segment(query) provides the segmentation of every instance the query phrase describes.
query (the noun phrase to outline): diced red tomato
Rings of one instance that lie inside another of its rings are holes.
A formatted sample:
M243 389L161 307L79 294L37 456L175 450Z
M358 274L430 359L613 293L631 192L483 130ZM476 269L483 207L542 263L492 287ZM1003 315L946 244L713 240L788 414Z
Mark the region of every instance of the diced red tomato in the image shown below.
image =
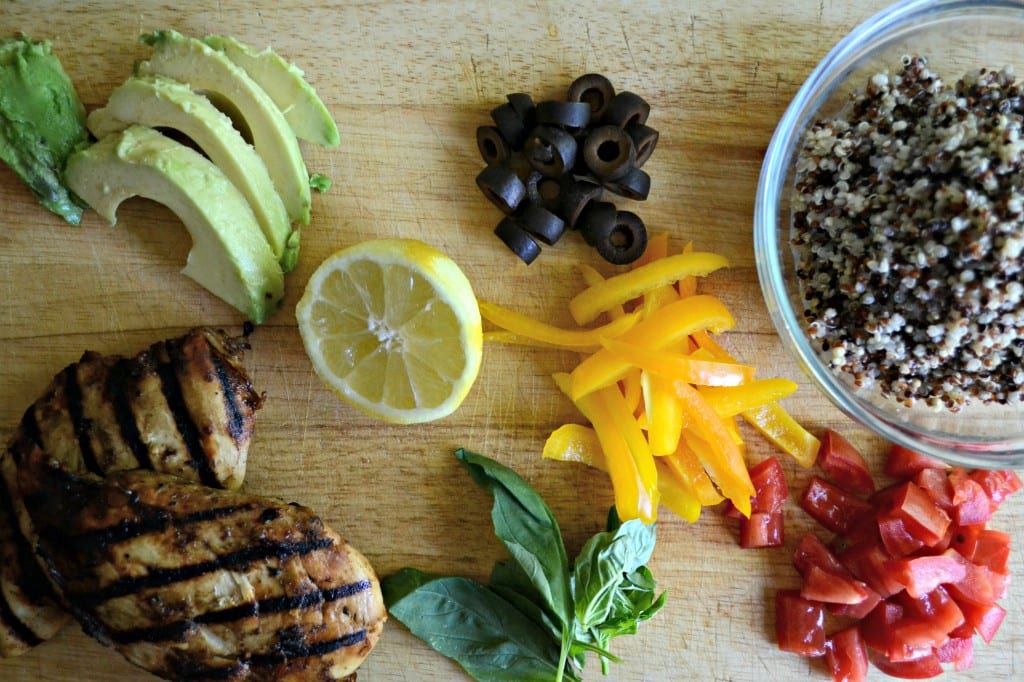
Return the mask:
M949 479L953 489L953 498L954 510L953 517L958 525L963 526L986 523L991 519L993 512L991 501L981 484L969 477L968 473L962 469L957 468L950 473Z
M892 445L887 456L884 471L888 476L899 479L906 479L911 478L920 471L924 469L933 469L948 470L949 466L942 462L899 445Z
M845 533L861 518L871 511L871 506L865 501L829 483L820 477L814 476L800 499L800 506L822 526L836 533Z
M752 501L752 511L770 513L781 512L789 493L783 469L778 459L773 456L764 460L750 469L749 474L755 490L755 496Z
M843 564L855 577L863 581L871 588L879 593L881 597L886 598L904 589L903 584L898 581L888 569L887 564L891 557L880 543L864 543L850 547L839 553L838 557Z
M889 555L893 557L902 557L915 552L925 546L925 542L909 531L903 517L893 514L880 517L877 522L882 544Z
M998 507L1010 495L1021 489L1023 484L1018 476L1012 471L988 470L976 470L969 473L970 478L981 485L989 499L993 507Z
M784 545L784 519L781 512L752 512L749 518L743 517L739 518L740 530L739 542L742 548L761 548L778 547Z
M887 518L901 518L907 531L926 545L930 546L942 540L951 521L949 515L939 508L923 490L911 481L907 481L895 488L882 504L878 516L880 522Z
M940 585L960 582L966 577L967 571L966 563L955 550L948 550L942 554L891 560L888 565L897 579L906 586L906 591L911 597L920 598L935 589Z
M940 662L945 663L952 663L956 671L964 671L973 667L973 637L969 635L965 637L951 637L944 643L940 646L936 648L936 655Z
M992 582L992 574L988 568L979 565L960 557L961 562L965 569L965 574L962 579L947 586L949 591L960 604L969 603L980 606L986 606L996 601L996 592Z
M826 608L828 612L835 616L860 620L864 618L882 601L882 597L872 588L866 587L868 595L860 604L826 604Z
M994 599L998 601L1006 597L1008 591L1010 580L1010 574L996 572L989 570L988 575L992 588Z
M831 604L840 604L855 605L862 604L869 595L869 590L864 583L847 575L840 575L826 570L813 564L808 567L800 593L805 599L818 601Z
M907 650L938 647L949 638L949 633L957 628L965 622L965 616L955 601L945 589L938 587L922 597L915 598L904 592L895 597L903 607L904 617L893 626L893 643Z
M996 573L1007 574L1009 569L1010 547L1011 539L1009 534L991 529L984 529L978 534L974 552L969 556L964 556L977 564L985 566L990 570Z
M903 616L903 607L893 602L883 601L858 624L867 647L887 655L892 638L892 631L894 626Z
M996 603L985 605L977 605L966 602L958 602L965 617L965 626L969 626L975 632L980 635L987 644L992 642L1006 615L1005 609ZM962 634L962 630L957 630L955 634Z
M876 655L870 656L870 661L882 672L893 677L905 679L925 679L935 677L943 673L943 668L937 656L933 653L913 660L894 662L890 661L884 656Z
M949 513L953 508L953 490L945 470L927 468L918 472L912 479L933 501L940 508Z
M826 639L826 659L834 682L862 682L867 679L868 659L866 645L858 627L854 625L835 633Z
M775 597L776 615L776 635L779 648L802 656L816 657L825 655L824 609L821 604L803 599L797 590L778 590Z
M826 476L832 483L849 492L867 496L875 492L875 483L861 454L853 445L835 430L829 429L822 436L817 461Z
M969 560L973 560L980 535L985 527L982 525L974 524L966 526L960 526L954 523L954 531L951 543L951 547L957 550L959 554Z
M838 575L850 575L849 572L827 546L814 533L806 533L801 539L794 553L793 560L794 566L801 575L806 578L808 568L813 565L817 566L825 570Z

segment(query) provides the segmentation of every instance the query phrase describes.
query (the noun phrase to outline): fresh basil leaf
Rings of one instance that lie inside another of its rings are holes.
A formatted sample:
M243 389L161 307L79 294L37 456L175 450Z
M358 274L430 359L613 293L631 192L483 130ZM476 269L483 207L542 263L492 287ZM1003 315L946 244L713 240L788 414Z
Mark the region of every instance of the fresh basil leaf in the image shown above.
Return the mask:
M413 591L427 583L440 577L439 575L429 574L414 568L407 567L401 569L395 573L381 579L381 587L385 605L389 608Z
M632 519L623 523L615 530L596 534L585 544L578 557L574 568L572 585L577 628L585 630L601 625L609 618L617 593L626 575L631 574L649 561L655 546L655 534L653 526L648 526L638 519Z
M563 630L572 626L573 602L567 556L559 526L550 509L536 491L514 471L487 457L460 448L455 454L466 467L477 483L491 492L493 496L492 519L495 535L502 541L531 583L545 608Z
M548 631L554 640L560 640L562 635L562 626L555 622L529 578L516 561L497 561L494 566L489 581L488 586L512 604L532 620Z
M559 654L558 643L545 630L493 591L469 579L457 577L444 577L428 581L404 596L390 607L391 615L407 626L414 635L442 654L456 661L478 682L549 682L557 677ZM573 671L567 671L564 679L578 681Z

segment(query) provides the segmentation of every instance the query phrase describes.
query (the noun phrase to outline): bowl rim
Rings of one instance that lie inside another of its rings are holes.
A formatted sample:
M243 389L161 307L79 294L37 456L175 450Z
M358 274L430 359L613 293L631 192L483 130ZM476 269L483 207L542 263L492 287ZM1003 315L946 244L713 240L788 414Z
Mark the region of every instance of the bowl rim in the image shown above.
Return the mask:
M756 267L763 296L773 323L787 350L820 392L849 417L892 443L906 447L953 464L974 467L1002 468L1024 466L1024 434L1012 438L972 439L922 432L858 398L820 359L803 334L801 324L785 295L783 260L780 248L778 204L787 183L789 164L805 126L846 75L844 65L854 63L895 27L906 27L920 19L958 13L978 14L995 10L1019 14L1024 20L1024 2L1016 0L902 0L870 16L842 38L815 67L790 102L776 127L764 157L755 198L753 228Z

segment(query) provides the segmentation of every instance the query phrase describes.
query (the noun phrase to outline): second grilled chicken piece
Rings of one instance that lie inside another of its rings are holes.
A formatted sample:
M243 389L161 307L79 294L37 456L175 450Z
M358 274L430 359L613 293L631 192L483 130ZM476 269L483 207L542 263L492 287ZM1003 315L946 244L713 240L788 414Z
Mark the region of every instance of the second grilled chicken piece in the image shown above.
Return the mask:
M6 458L23 459L27 451L38 447L69 471L105 475L112 471L146 468L185 477L217 488L239 488L244 478L247 454L253 433L254 415L263 400L252 386L241 363L242 344L218 331L201 327L175 339L158 342L133 357L111 356L89 352L57 374L40 398L27 409L7 451L0 453L0 462ZM52 637L66 622L68 615L55 603L49 581L43 577L27 543L19 533L14 516L21 503L19 491L0 487L0 656L15 656Z
M386 617L378 579L367 560L308 509L257 496L217 490L153 472L137 471L113 474L104 479L65 471L37 448L16 471L30 525L25 529L63 600L88 634L120 651L131 662L165 678L179 680L347 680L377 642Z

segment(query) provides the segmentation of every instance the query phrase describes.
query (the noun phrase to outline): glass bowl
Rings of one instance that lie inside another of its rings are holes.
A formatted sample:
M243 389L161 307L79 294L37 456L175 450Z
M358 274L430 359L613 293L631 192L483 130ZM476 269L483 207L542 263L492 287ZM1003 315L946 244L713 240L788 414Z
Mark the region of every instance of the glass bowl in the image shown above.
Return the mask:
M927 67L951 86L966 73L984 67L996 70L1015 66L1019 81L1024 79L1024 3L1008 1L912 0L900 2L868 19L839 42L816 67L788 107L773 136L762 167L755 205L754 241L758 273L768 310L785 346L821 391L849 416L891 442L960 466L992 468L1024 468L1024 403L1003 404L974 400L958 411L917 401L911 406L882 394L876 385L857 385L850 374L830 368L828 356L809 339L801 280L797 275L792 205L797 161L805 132L816 120L834 116L850 101L851 94L864 89L872 75L881 72L899 72L905 55L918 55L927 58Z

